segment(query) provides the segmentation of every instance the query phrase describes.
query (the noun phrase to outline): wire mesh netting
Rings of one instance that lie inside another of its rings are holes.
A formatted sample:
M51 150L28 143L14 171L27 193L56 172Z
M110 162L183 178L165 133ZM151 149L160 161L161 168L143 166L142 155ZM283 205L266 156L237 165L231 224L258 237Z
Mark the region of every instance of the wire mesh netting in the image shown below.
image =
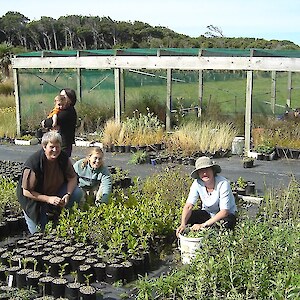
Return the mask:
M74 69L19 69L19 78L21 105L21 127L38 128L40 121L45 118L54 105L54 98L60 90L65 87L72 88L77 91L78 79L78 71ZM202 110L203 114L213 111L217 113L231 115L245 113L247 71L230 71L204 70L203 75L203 95ZM135 109L145 113L147 106L158 114L160 119L164 120L165 115L167 92L167 70L140 70L130 69L124 71L125 105L122 109L123 116L131 116ZM109 118L114 117L114 102L115 96L114 73L113 69L105 70L94 70L83 69L80 76L81 90L81 100L76 106L80 118L86 121L90 118L96 127ZM172 114L196 114L200 106L199 97L199 71L188 71L172 70ZM291 108L300 107L300 76L297 72L293 74L292 89L288 90L288 72L276 72L276 93L275 116L285 113L287 99L291 97ZM272 72L254 72L253 99L253 114L273 115L271 104L272 96Z

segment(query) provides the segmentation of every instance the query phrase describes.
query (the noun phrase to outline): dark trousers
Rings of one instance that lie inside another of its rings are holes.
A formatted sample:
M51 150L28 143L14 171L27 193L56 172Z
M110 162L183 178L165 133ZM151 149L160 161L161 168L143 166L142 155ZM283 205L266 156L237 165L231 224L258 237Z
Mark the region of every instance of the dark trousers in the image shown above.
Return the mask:
M200 224L205 222L209 220L211 217L209 213L207 211L198 209L199 210L193 210L191 215L189 219L188 220L187 224L193 225L196 224ZM229 214L226 218L222 219L221 222L222 226L228 229L234 229L234 228L236 224L236 216L232 214Z

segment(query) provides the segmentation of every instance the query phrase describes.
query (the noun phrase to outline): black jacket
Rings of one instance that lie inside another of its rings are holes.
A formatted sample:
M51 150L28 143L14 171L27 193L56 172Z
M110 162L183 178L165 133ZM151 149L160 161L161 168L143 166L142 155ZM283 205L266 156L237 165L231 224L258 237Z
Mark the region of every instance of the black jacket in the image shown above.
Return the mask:
M77 114L75 109L74 106L71 106L66 109L59 112L57 116L57 125L60 127L59 132L61 134L62 138L62 149L65 149L75 143L75 133L77 121ZM46 118L44 124L45 128L51 128L52 126L52 118Z
M31 219L36 223L38 223L40 218L40 212L41 208L45 203L28 198L23 195L22 185L23 173L25 169L30 169L35 172L37 180L37 184L35 190L37 192L43 194L44 170L44 161L47 159L42 148L40 150L31 155L24 164L23 171L18 183L17 188L17 193L18 199L22 208L30 219ZM66 181L66 175L65 171L68 165L68 156L62 151L60 155L59 155L57 159Z

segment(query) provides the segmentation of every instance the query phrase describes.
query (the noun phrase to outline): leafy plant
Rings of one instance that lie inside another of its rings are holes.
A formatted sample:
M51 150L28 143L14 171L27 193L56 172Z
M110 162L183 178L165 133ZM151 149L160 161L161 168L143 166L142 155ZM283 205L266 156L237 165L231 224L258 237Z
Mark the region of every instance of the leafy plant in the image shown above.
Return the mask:
M236 182L237 188L241 188L242 189L246 188L247 183L246 181L243 177L239 177Z
M149 156L148 155L146 151L144 151L138 150L137 152L133 153L129 161L130 164L142 164L146 162Z

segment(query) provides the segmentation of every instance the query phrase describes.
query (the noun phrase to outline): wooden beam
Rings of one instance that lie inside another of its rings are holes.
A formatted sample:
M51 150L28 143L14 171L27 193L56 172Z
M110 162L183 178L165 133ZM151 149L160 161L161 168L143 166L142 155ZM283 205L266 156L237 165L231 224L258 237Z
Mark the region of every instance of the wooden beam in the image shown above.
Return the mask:
M18 57L12 58L12 68L36 69L49 68L75 68L98 69L110 69L114 68L133 69L166 69L189 70L204 70L208 69L223 70L270 71L281 71L300 72L300 58L272 57L224 57L184 56L97 56L75 57L69 57Z

